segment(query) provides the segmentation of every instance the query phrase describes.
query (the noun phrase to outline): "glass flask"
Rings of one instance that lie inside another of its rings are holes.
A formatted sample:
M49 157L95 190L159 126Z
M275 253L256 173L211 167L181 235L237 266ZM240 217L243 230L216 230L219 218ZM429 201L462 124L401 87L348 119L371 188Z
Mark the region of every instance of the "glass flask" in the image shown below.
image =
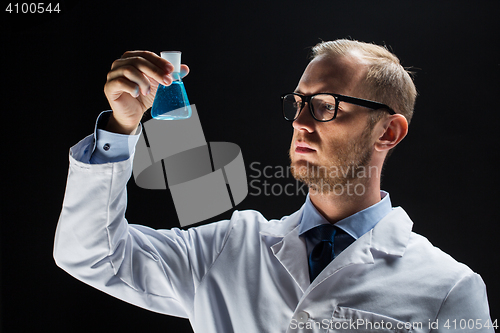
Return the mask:
M186 119L191 117L192 112L184 84L181 78L180 68L181 60L181 52L177 51L165 51L161 53L161 57L173 64L175 70L171 74L173 81L171 85L167 86L160 83L158 87L151 111L152 117L156 119L167 120Z

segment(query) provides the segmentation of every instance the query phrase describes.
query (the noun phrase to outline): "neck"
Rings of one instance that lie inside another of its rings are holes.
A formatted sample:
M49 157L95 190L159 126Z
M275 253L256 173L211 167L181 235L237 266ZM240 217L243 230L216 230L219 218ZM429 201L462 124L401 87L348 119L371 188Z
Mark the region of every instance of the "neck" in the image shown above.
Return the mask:
M344 190L342 194L338 194L334 192L320 193L311 188L309 189L310 199L313 204L316 208L329 222L333 224L345 218L354 214L375 204L381 200L380 193L380 182L370 178L367 183L356 182L344 187Z

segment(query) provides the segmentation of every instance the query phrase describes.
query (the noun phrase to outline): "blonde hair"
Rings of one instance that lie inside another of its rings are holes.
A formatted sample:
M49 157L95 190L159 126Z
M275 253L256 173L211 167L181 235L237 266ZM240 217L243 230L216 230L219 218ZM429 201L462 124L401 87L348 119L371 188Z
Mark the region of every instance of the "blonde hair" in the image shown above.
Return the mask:
M368 62L368 70L363 91L368 96L363 96L364 98L383 103L391 107L396 112L401 114L406 118L408 123L410 123L413 113L417 92L411 76L412 73L406 70L400 63L398 58L384 47L378 45L352 40L341 39L333 41L321 42L312 48L312 57L313 59L321 55L342 56L352 55L354 53L358 55L364 60ZM371 120L377 122L384 115L378 112Z

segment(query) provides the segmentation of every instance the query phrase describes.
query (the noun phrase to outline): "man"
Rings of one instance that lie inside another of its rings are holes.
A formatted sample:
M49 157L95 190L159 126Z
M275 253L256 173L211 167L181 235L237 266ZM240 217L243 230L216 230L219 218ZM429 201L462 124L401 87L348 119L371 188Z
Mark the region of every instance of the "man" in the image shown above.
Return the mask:
M460 320L477 323L473 330L492 332L485 286L480 276L431 245L425 238L411 232L412 222L402 208L392 208L388 193L380 191L380 174L386 156L406 136L416 95L413 82L396 57L382 47L348 40L319 43L313 50L313 58L301 78L295 92L282 96L284 117L293 123L294 132L290 149L293 176L309 185L309 194L304 205L296 212L279 220L267 220L257 211L236 211L230 219L186 230L155 230L139 225L129 225L123 216L126 206L126 184L130 176L134 141L141 129L139 122L143 114L151 105L159 82L170 84L172 67L168 62L149 52L128 52L113 64L104 89L113 111L100 115L95 136L87 137L71 149L69 176L64 204L56 234L54 256L58 265L77 278L105 292L131 303L160 313L189 318L195 332L394 332L461 331ZM112 142L105 151L103 142ZM190 69L183 65L183 70L186 75ZM115 152L113 146L125 147Z

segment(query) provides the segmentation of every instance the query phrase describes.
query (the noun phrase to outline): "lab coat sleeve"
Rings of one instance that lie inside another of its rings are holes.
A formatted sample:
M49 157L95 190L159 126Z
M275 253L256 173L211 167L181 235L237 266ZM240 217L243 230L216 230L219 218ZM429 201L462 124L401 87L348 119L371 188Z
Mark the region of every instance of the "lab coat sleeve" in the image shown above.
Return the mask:
M126 185L131 175L133 156L121 162L100 164L89 164L79 161L78 157L93 143L91 135L73 147L70 152L70 163L65 196L56 232L54 247L54 257L57 265L78 279L102 291L128 302L152 311L182 317L190 317L193 307L193 301L196 288L220 253L230 229L230 221L224 221L186 230L176 228L169 230L154 230L145 226L129 224L125 218L127 202Z
M433 323L435 329L430 331L434 333L439 332L494 332L491 321L486 291L486 287L481 277L477 273L471 272L459 280L452 288L443 302L436 319Z

